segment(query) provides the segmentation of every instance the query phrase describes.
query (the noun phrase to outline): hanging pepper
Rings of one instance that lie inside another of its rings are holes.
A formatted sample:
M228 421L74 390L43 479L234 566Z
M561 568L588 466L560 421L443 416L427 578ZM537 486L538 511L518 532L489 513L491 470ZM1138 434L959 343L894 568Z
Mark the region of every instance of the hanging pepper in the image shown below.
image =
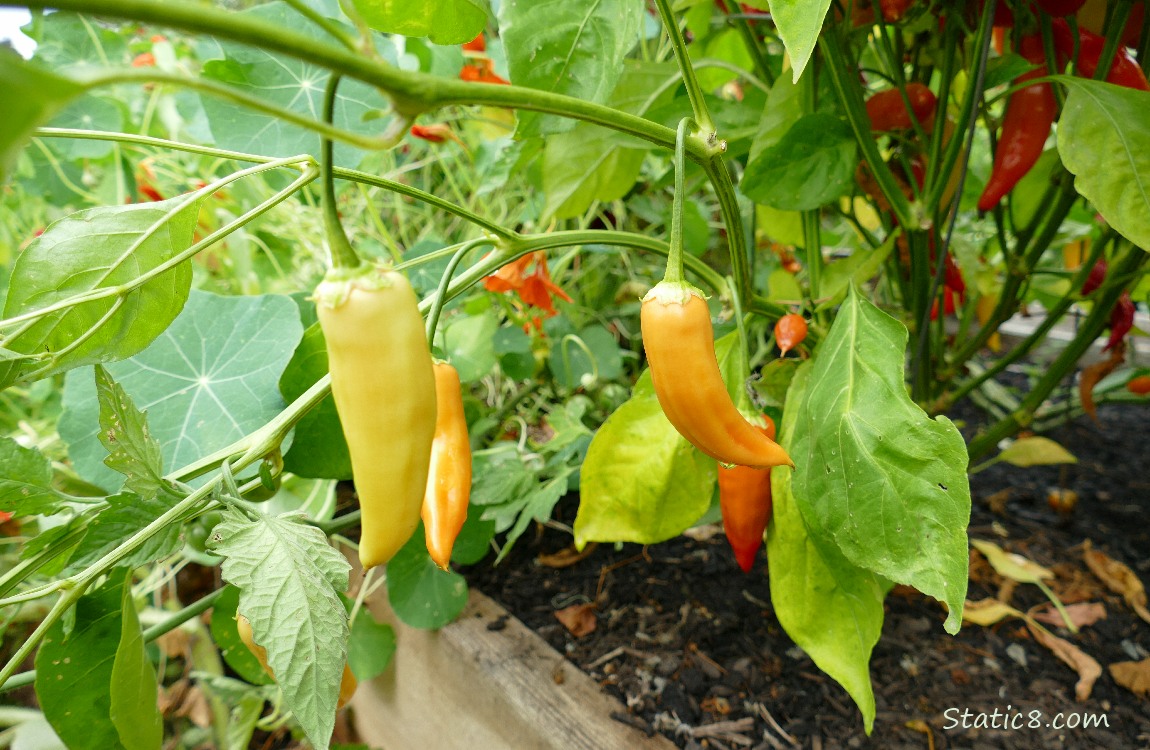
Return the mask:
M789 313L782 316L775 324L774 331L777 343L780 349L780 356L785 356L787 352L795 348L806 338L808 331L808 324L803 316L795 313Z
M437 362L434 366L437 414L427 486L422 507L426 546L433 561L444 570L448 569L454 543L466 519L472 478L472 461L468 429L462 400L460 379L455 368L446 362Z
M643 341L657 398L667 418L679 433L702 452L724 463L763 468L793 463L783 448L759 431L742 416L727 392L716 359L710 313L701 292L685 283L662 281L643 298L641 309L641 326Z
M1143 91L1150 91L1150 84L1140 66L1120 47L1116 51L1105 80L1112 84ZM1094 78L1105 44L1106 39L1081 27L1078 31L1078 57L1075 64L1076 73L1088 78ZM1061 19L1056 19L1052 26L1055 47L1058 52L1068 58L1072 58L1075 50L1074 37L1067 22Z
M1086 279L1083 283L1081 291L1082 295L1088 295L1100 287L1105 278L1108 268L1106 261L1103 259L1099 259L1091 270Z
M771 470L740 466L726 467L720 466L718 470L718 482L724 531L740 568L747 574L751 571L772 512ZM772 441L775 437L775 425L769 417L765 417L767 426L756 428Z
M1110 314L1109 323L1111 332L1103 352L1112 349L1121 343L1132 328L1136 309L1128 291L1124 291Z
M1033 167L1041 155L1047 138L1057 114L1057 105L1050 83L1041 83L1021 88L1011 95L1006 106L1001 136L995 152L992 173L977 205L979 211L988 211L995 207ZM1038 33L1021 37L1018 51L1028 62L1040 66L1014 80L1017 84L1047 75L1041 37Z
M865 104L872 130L879 132L909 129L913 127L912 114L928 134L932 128L937 99L931 90L922 83L913 82L906 85L906 100L898 88L888 89L877 93L868 98ZM910 110L907 109L907 101L910 105Z

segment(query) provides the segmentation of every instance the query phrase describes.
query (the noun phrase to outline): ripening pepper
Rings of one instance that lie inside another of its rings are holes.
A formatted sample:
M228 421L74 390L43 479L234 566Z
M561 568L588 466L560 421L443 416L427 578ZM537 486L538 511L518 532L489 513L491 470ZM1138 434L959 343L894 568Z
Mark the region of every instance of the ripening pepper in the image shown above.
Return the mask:
M913 82L906 85L906 100L898 88L888 89L874 94L868 98L865 104L872 130L879 132L909 129L913 127L911 113L928 133L932 128L937 99L931 90L924 84ZM908 100L910 105L909 112L907 106Z
M1131 393L1142 396L1150 394L1150 375L1140 375L1132 378L1126 383L1126 389Z
M240 639L259 662L264 672L274 680L275 676L268 662L266 649L255 642L250 622L244 615L237 615L237 629ZM357 681L349 666L345 664L340 686L337 705L337 710L343 708L352 698L358 686Z
M780 349L780 356L784 356L804 341L808 332L808 325L804 317L796 313L789 313L782 316L776 323L774 329L776 342Z
M1106 351L1112 349L1122 342L1133 326L1136 309L1128 291L1124 291L1110 313L1109 324L1111 331L1106 345L1102 350Z
M757 429L743 417L729 395L721 375L715 354L713 333L709 310L700 291L683 283L663 281L658 284L642 299L641 324L643 341L657 398L667 418L680 434L705 454L723 463L763 468L793 463L783 448Z
M1108 83L1143 91L1150 91L1150 84L1140 66L1120 47L1116 51L1105 79ZM1105 38L1085 29L1079 28L1078 33L1078 55L1075 66L1077 73L1088 78L1094 78L1105 44ZM1052 25L1055 49L1062 55L1069 59L1073 58L1075 47L1074 37L1067 22L1057 18Z
M431 357L416 296L408 280L400 273L379 268L347 271L332 269L316 291L318 318L326 340L333 397L349 450L355 486L362 512L359 557L364 570L386 563L405 544L419 524L436 422L436 390Z
M739 566L746 573L750 573L772 512L771 470L739 466L726 467L720 466L718 470L718 482L724 531ZM775 424L766 416L766 426L757 428L770 439L775 439Z
M427 485L422 508L426 546L433 561L442 569L448 569L453 545L467 517L472 475L472 461L469 436L462 398L460 380L456 369L448 363L438 361L434 366L437 408L437 416Z

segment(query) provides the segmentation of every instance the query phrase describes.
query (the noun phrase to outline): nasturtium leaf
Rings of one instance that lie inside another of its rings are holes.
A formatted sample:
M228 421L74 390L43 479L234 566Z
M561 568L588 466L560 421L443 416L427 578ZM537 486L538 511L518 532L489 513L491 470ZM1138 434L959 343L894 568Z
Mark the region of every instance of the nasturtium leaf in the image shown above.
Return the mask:
M762 150L748 165L740 189L748 198L778 209L796 211L810 210L821 207L844 194L850 185L858 162L857 145L850 127L835 115L814 112L799 119L778 142Z
M296 304L287 296L223 297L195 290L178 319L142 353L106 368L140 409L148 411L152 434L160 444L164 465L172 471L225 446L267 423L285 406L276 386L302 332ZM106 452L97 437L98 410L92 373L86 369L72 371L66 378L59 432L67 444L75 468L83 477L113 491L121 486L123 477L102 465Z
M158 443L150 433L145 413L137 409L121 386L113 380L104 367L96 365L94 369L99 410L100 431L97 436L109 454L104 461L108 467L124 475L126 488L147 497L154 496L165 484L163 477L163 462Z
M1051 439L1039 436L1032 436L1015 440L999 454L998 460L1020 467L1077 463L1076 457L1059 444Z
M534 374L536 365L530 337L520 328L503 326L496 331L493 337L494 352L499 358L499 365L502 371L510 378L514 380L523 380L529 378Z
M79 572L121 545L123 541L149 525L174 506L180 498L165 492L145 497L126 492L107 497L108 507L103 510L89 523L88 531L74 552L68 566L68 572ZM153 535L119 564L130 567L143 566L174 553L180 549L180 527L176 524L169 524L159 532Z
M613 379L622 375L622 359L619 347L611 333L599 323L583 328L579 333L561 337L553 341L548 360L548 365L557 383L566 388L574 389Z
M350 457L334 401L330 396L324 399L298 422L292 447L284 454L284 470L306 478L350 479L352 475ZM306 329L300 342L287 365L279 381L279 389L286 403L290 403L300 396L328 372L328 357L324 335L318 323L314 323Z
M443 344L447 355L446 359L454 365L463 384L477 381L489 373L497 361L494 345L494 337L499 326L498 319L489 311L475 316L460 316L450 321L443 333Z
M129 585L124 585L123 589L120 641L114 658L110 680L110 717L126 750L156 750L162 746L164 734L163 720L158 707L157 674L147 654L140 624Z
M475 0L422 0L415 2L408 0L352 0L353 6L366 24L377 31L411 37L428 37L432 42L442 45L456 45L470 41L484 30L487 20L485 5Z
M599 429L592 440L581 469L580 504L574 525L576 545L580 548L592 541L655 543L672 538L691 526L709 508L717 472L717 463L700 452L678 433L664 415L650 382L649 374L645 373L635 388L631 398L614 412Z
M15 51L0 47L0 101L5 101L5 114L0 119L0 186L6 182L14 166L17 154L35 129L42 125L84 91L81 85L24 60Z
M507 51L511 82L517 85L568 95L596 103L605 103L619 80L626 54L636 45L644 10L641 0L504 0L500 3L498 16L500 36ZM570 131L574 126L573 120L520 111L516 137L521 138Z
M237 625L237 611L240 593L236 586L225 585L223 592L213 605L210 624L212 638L228 666L247 682L259 685L272 683L272 679L263 669L257 658L240 638Z
M47 124L52 127L80 129L113 132L121 132L125 130L125 105L112 97L86 94L73 101ZM116 143L109 140L79 138L77 139L59 139L54 145L66 157L72 159L100 159L112 153Z
M18 516L49 515L62 510L65 497L52 487L52 462L37 449L23 446L10 437L0 437L0 511Z
M491 543L495 533L495 525L493 521L483 519L481 509L477 507L470 507L466 520L458 536L452 549L451 562L460 565L471 565L480 562L491 550Z
M792 482L792 492L813 537L836 546L851 563L895 582L909 585L945 603L950 610L944 628L953 634L959 628L968 579L967 527L970 511L966 445L959 431L945 416L932 419L907 395L903 374L907 332L903 325L867 301L853 287L816 355L789 453L797 466Z
M293 57L269 52L257 47L222 40L216 49L223 59L206 59L201 75L274 105L316 120L322 118L324 93L330 73L325 69ZM201 101L216 144L222 148L264 155L283 157L314 152L317 147L317 134L272 115L256 111L210 95L204 95ZM378 89L360 81L344 78L339 86L333 121L337 128L363 133L365 119L389 109L388 102ZM285 3L265 3L241 12L243 16L277 25L328 42L323 30L308 22L301 22L300 16ZM336 160L342 164L356 164L363 152L353 147L336 143ZM386 128L386 120L375 120L373 126L380 133ZM376 45L386 59L389 45L381 43ZM346 24L344 20L333 20L337 25ZM413 7L424 3L404 3Z
M387 669L396 650L396 634L391 625L376 621L367 607L362 607L351 625L348 647L348 664L357 680L362 683L373 679Z
M1070 88L1060 118L1057 133L1058 151L1066 168L1075 175L1075 189L1090 201L1111 227L1143 249L1150 249L1150 116L1150 93L1098 81L1060 76L1059 80Z
M880 637L884 614L883 601L888 585L880 577L848 561L834 545L811 534L808 530L791 489L792 471L783 466L772 472L773 515L767 541L771 598L776 616L790 638L810 656L816 665L845 688L862 712L866 732L871 732L876 708L869 668L871 654ZM808 384L811 367L809 363L801 367L792 384L779 433L783 445L794 455L793 438Z
M3 317L10 318L44 308L77 295L129 283L190 247L199 212L200 198L183 196L165 201L123 206L106 206L82 210L53 223L21 253L14 266ZM140 352L172 322L183 306L189 292L192 274L190 264L184 261L124 295L118 308L115 296L92 300L47 314L5 343L9 350L38 357L34 359L0 361L0 388L25 379L36 379L82 365L119 360Z
M426 549L424 528L421 524L409 540L387 565L387 579L388 601L399 620L411 627L421 629L439 629L454 620L465 606L468 598L468 588L465 579L457 573L440 569L431 559Z
M346 612L337 593L347 590L350 566L319 529L301 522L301 516L262 516L253 521L235 511L225 511L224 521L212 532L212 552L225 558L221 570L223 578L240 589L238 609L251 623L255 642L266 648L268 663L289 707L314 746L325 747L330 739L334 724L339 689L347 654L346 648L349 632Z
M43 65L58 71L79 72L128 64L131 59L127 34L123 34L114 25L103 22L96 22L92 17L73 13L49 13L39 17L36 22L23 27L24 32L37 43L35 58Z
M831 4L830 0L770 0L769 5L771 15L791 61L794 82L799 79L812 55L826 15Z
M60 619L48 629L35 658L36 675L35 688L40 708L64 744L72 750L125 750L111 716L111 681L116 653L121 640L122 594L126 577L121 570L115 571L104 585L80 598L75 606L72 628L66 635L64 619Z

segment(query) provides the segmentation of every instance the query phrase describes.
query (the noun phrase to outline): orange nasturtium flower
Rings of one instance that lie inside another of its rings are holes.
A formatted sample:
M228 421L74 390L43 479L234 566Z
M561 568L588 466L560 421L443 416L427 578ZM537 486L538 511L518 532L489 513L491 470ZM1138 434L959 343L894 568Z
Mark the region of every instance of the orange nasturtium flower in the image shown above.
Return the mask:
M509 82L496 74L494 71L494 64L490 59L484 58L480 58L473 62L466 63L461 70L459 78L464 81L494 84L509 84Z
M541 251L524 256L494 272L483 281L487 291L498 292L514 291L527 306L543 310L548 318L557 314L553 301L553 295L569 302L573 301L551 278L547 267L546 256ZM527 270L534 263L534 271L528 275ZM541 321L536 320L536 327L541 326Z

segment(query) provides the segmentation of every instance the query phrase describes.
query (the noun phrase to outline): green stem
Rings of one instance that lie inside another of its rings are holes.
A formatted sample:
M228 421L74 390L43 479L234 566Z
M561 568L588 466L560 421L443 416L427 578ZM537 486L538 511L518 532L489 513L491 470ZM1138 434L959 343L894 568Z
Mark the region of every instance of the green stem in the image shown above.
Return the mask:
M490 241L483 239L466 242L453 255L441 278L427 318L426 329L429 348L434 348L434 338L441 312L446 301L446 295L449 284L457 268L465 255L474 248Z
M320 163L322 182L322 200L325 232L330 248L332 266L337 269L349 270L362 266L362 261L352 247L343 228L338 211L333 172L334 162L334 149L332 140L326 136L321 139L321 158ZM325 89L323 112L323 121L330 124L333 119L334 107L340 76L334 73L330 77Z
M673 159L674 179L674 192L672 206L671 225L668 243L670 248L664 278L665 282L679 283L683 282L683 262L682 225L683 205L685 198L685 145L688 134L694 123L690 118L683 118L678 125ZM667 0L658 0L665 4Z
M34 130L33 136L78 139L105 140L143 146L154 146L169 150L176 150L238 161L266 164L278 160L277 158L227 150L201 145L184 143L156 137L128 133L64 128L45 127Z
M9 660L0 671L0 685L5 685L14 674L16 669L29 657L50 629L83 594L88 584L83 584L65 590L44 619L39 624L25 642L18 647Z
M700 128L708 132L715 132L715 126L706 105L703 92L694 71L687 49L687 45L671 8L669 0L655 0L655 4L664 26L669 36L671 43L693 112L695 120Z
M304 0L284 0L287 4L350 50L357 51L359 47L355 39L348 35L333 21L325 17L307 4Z

